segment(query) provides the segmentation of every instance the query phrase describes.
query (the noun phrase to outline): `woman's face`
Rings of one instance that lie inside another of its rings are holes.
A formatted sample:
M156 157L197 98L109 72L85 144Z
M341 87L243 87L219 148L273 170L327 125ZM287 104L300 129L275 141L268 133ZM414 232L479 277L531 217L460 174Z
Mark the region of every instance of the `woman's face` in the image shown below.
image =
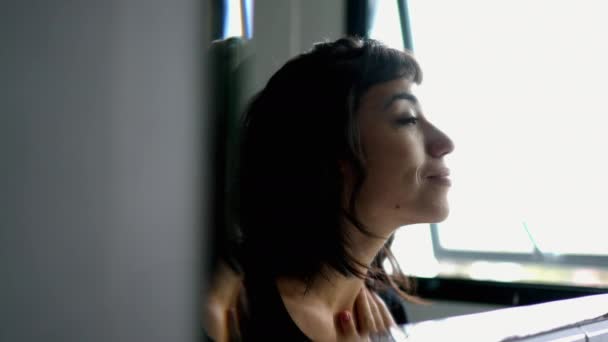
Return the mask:
M453 142L446 135L433 125L422 112L420 105L411 92L412 82L405 78L401 78L372 86L361 99L357 114L367 176L357 200L357 210L362 221L377 233L388 234L401 225L417 223L429 223L441 221L447 217L449 210L447 199L447 193L450 187L449 171L442 158L454 150Z

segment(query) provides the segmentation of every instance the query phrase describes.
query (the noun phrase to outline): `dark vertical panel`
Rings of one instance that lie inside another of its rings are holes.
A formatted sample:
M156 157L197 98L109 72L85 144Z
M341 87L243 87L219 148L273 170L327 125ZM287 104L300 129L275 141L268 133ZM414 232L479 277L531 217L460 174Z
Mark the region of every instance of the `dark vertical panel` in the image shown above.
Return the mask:
M214 42L210 50L210 85L212 89L209 114L207 118L211 131L208 137L208 144L211 150L210 158L213 166L210 175L208 188L213 197L209 204L210 221L209 240L214 242L209 251L212 270L220 259L238 268L235 257L235 249L238 236L233 216L236 176L236 168L240 131L241 115L243 99L242 90L245 79L245 73L246 61L243 56L246 42L243 38L232 37L228 39Z
M346 0L346 34L363 37L368 37L369 29L371 22L371 17L372 9L376 0Z
M209 18L211 22L211 39L214 40L221 39L225 36L227 29L227 20L228 0L211 0L211 17Z

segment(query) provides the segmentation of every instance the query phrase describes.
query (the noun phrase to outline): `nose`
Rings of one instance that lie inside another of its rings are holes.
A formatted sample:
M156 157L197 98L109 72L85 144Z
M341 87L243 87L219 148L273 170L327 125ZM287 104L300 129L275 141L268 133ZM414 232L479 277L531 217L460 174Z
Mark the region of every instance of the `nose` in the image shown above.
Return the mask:
M425 135L426 145L427 151L432 157L440 158L452 152L455 147L453 142L447 135L432 124L428 122L428 129Z

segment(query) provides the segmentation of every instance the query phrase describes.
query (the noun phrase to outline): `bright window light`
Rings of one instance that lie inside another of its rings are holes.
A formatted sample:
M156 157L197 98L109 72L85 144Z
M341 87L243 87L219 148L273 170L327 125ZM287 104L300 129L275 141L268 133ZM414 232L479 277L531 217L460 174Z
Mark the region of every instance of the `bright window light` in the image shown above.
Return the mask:
M608 113L605 101L605 82L608 78L608 46L603 43L608 28L603 1L534 0L493 1L479 0L409 0L408 4L415 54L423 69L424 82L415 90L429 119L454 140L456 149L445 161L452 170L453 187L450 193L451 215L438 229L440 245L445 249L464 252L531 253L536 249L550 256L569 255L608 256L608 244L603 236L607 227L605 217L608 189L607 127L604 123ZM375 21L371 36L402 49L401 28L390 27L389 17L397 16L396 1L378 1L379 6ZM393 253L419 253L426 258L424 263L431 266L433 258L424 251L431 237L419 233L423 227L410 227L398 231ZM598 281L593 270L575 272L578 278L569 282L591 284L608 283L608 278ZM506 264L511 278L530 279L534 278L511 264ZM486 267L478 263L470 267L477 276L485 277Z
M398 3L396 0L381 0L376 2L376 7L372 17L369 34L371 38L379 40L392 47L399 49L403 49L404 47L399 14Z
M442 246L453 249L523 252L532 250L534 240L543 253L608 255L608 244L603 238L605 226L605 199L608 192L608 162L605 151L608 141L604 124L607 111L605 101L605 81L608 77L608 47L601 43L608 28L603 3L596 1L521 0L493 2L479 0L444 1L435 0L411 0L410 5L411 25L416 41L415 52L424 69L425 81L418 91L426 112L456 142L456 149L448 162L453 171L454 186L451 193L452 212L449 219L439 227Z
M225 29L225 38L234 37L239 37L243 36L242 10L241 5L241 0L228 0L227 5L227 23Z

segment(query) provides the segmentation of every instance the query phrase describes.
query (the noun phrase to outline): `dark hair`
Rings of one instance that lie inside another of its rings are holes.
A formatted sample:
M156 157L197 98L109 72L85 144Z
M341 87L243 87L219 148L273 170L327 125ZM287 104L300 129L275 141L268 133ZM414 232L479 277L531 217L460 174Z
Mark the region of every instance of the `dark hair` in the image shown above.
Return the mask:
M319 43L310 51L293 58L274 74L265 87L252 101L244 118L239 178L240 186L240 199L238 207L239 223L244 236L243 259L246 274L250 268L254 277L294 276L308 281L326 265L343 274L378 280L382 283L395 286L382 267L382 261L387 257L392 260L394 273L400 276L402 286L408 286L387 246L379 253L367 275L358 271L360 264L347 252L348 237L341 228L346 219L362 232L372 235L358 217L355 206L359 191L365 179L364 156L355 115L361 98L371 86L404 77L420 84L422 75L418 64L410 53L393 49L375 40L349 37L332 42ZM340 161L350 162L355 171L355 182L348 208L343 208L344 181L339 166Z

